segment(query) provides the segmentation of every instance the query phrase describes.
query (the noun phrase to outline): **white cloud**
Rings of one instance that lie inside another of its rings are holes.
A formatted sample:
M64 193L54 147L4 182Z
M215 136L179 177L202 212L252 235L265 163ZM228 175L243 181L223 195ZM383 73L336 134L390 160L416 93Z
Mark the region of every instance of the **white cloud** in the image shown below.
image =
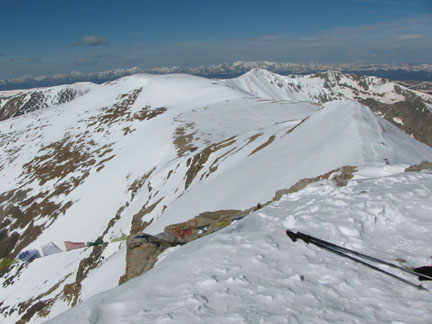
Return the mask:
M102 37L85 35L86 36L82 37L79 43L88 46L108 46L109 44L109 40L106 38Z
M403 40L414 40L422 38L422 35L416 34L402 34L404 35L400 35L396 36L396 39Z

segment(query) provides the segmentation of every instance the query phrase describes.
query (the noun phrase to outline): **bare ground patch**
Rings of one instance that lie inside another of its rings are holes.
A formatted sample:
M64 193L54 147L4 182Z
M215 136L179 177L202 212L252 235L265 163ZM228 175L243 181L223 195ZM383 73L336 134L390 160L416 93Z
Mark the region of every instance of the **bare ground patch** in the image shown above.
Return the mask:
M285 134L284 136L289 134L291 133L298 127L306 121L309 117L304 118L301 122L300 122L293 127L288 130Z
M432 163L428 161L423 161L419 164L417 165L412 165L405 169L405 172L419 172L423 170L432 170Z
M253 150L248 156L250 156L254 154L263 149L272 143L275 139L275 135L273 135L269 137L267 141Z
M44 317L48 315L52 306L54 303L57 297L61 295L61 292L54 298L44 299L49 295L58 289L65 280L73 274L70 273L46 291L40 294L36 297L30 298L29 300L22 302L18 304L17 310L19 314L23 314L21 318L17 323L26 323L37 313L39 316Z
M64 285L62 295L63 300L69 303L69 305L74 306L81 300L79 299L82 286L81 283L87 276L90 271L100 265L103 259L102 254L105 248L106 248L106 244L94 246L90 256L81 260L79 265L74 283Z
M143 88L138 88L127 94L122 94L119 98L121 101L110 107L106 107L102 108L102 113L97 116L91 118L87 121L89 126L96 125L96 131L101 132L108 131L109 127L115 124L132 122L136 120L140 121L149 120L159 115L164 113L167 109L163 107L152 108L151 106L147 105L135 112L130 109L135 103ZM124 135L131 133L136 129L129 128L130 126L125 126L123 129Z
M208 160L210 155L218 151L219 150L231 145L235 143L235 136L228 139L218 143L208 146L200 152L196 154L193 158L189 158L187 161L187 165L189 168L186 173L185 184L185 190L187 189Z
M176 148L177 152L177 156L180 157L184 155L185 153L190 152L194 152L198 148L193 145L192 140L193 142L193 137L196 133L193 129L195 124L193 123L188 123L183 127L177 127L174 136L174 140L173 142Z
M298 181L292 186L288 189L282 189L277 191L272 201L265 204L280 200L283 195L293 193L299 191L303 189L308 185L315 182L327 179L329 179L332 174L333 176L331 179L335 181L338 186L346 186L356 170L356 167L350 166L344 166L344 167L333 170L326 173L322 175L312 178L305 178Z

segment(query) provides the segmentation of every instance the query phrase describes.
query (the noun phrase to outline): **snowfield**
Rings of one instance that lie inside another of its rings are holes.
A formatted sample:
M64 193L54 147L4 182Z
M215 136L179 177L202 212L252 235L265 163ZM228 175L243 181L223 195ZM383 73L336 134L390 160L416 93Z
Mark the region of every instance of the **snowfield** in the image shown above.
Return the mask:
M181 74L165 75L135 75L101 85L83 84L81 92L70 100L0 122L0 256L16 259L20 251L40 248L52 241L64 250L64 241L94 242L97 238L110 243L103 247L74 250L15 264L1 272L0 319L2 323L26 322L36 324L52 319L52 323L296 323L378 323L431 322L431 295L302 242L292 243L284 233L287 227L393 262L403 259L409 266L422 266L431 263L431 173L404 173L405 167L432 159L432 147L419 142L357 101L342 83L354 86L354 80L332 72L326 87L322 79L291 79L261 70L254 70L244 76L230 80L213 80ZM155 235L164 231L167 226L187 221L202 213L232 210L247 211L260 203L266 207L216 233L164 253L154 269L118 287L128 263L126 242L111 240L144 232ZM322 180L277 201L277 193L289 189L301 180L336 174L335 170L348 165L357 168L347 187L339 187L331 180ZM389 103L400 99L397 93L386 94L388 85L369 77L370 95Z
M374 177L360 176L346 187L338 187L330 180L318 182L297 193L284 196L282 200L258 211L220 231L182 247L169 250L154 268L140 277L99 295L48 322L52 324L87 323L122 324L131 323L355 323L430 323L432 318L432 292L418 290L383 274L301 241L294 243L284 234L287 227L390 262L413 266L427 265L431 263L432 251L430 247L432 220L432 173L400 173L382 176L389 171L384 167L365 171ZM384 266L383 269L418 283L417 278ZM422 286L432 290L432 283L425 281Z
M284 76L273 73L263 69L252 69L251 71L237 78L225 80L228 85L259 97L276 100L305 101L320 102L337 99L348 98L352 99L363 98L363 99L372 98L384 103L390 103L404 100L404 97L399 93L394 91L397 84L375 77L365 77L362 83L355 79L353 75L346 75L340 72L334 71L328 71L324 73L312 75L306 75ZM426 94L425 98L430 98ZM422 96L425 94L417 93Z

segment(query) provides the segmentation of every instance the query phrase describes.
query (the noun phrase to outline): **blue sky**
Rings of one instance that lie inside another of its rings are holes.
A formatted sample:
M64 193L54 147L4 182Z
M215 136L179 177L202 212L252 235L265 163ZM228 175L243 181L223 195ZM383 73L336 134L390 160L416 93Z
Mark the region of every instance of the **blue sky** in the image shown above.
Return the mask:
M97 0L75 1L49 0L0 0L0 79L61 73L68 73L72 71L91 72L130 67L191 66L217 64L239 60L264 60L288 62L347 62L358 61L372 63L432 63L432 0L204 0L143 0L103 1Z

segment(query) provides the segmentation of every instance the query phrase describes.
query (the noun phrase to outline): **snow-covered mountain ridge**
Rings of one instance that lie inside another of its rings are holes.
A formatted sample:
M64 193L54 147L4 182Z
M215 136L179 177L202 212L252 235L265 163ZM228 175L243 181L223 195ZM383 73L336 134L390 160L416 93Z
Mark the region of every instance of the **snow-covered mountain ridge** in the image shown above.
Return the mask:
M403 94L403 89L395 83L385 79L375 77L347 74L335 71L329 71L316 74L284 76L261 69L252 69L251 71L237 78L227 80L227 83L260 97L276 100L311 101L313 102L322 103L332 100L348 98L359 100L360 99L373 99L383 103L389 104L406 100ZM432 97L423 93L413 91L413 95L419 96L427 102L432 102Z
M321 104L330 100L343 99L354 99L366 105L374 111L421 142L432 145L432 96L425 93L409 89L397 83L381 78L343 73L334 71L329 71L316 74L283 76L263 69L252 69L251 71L235 79L229 79L224 81L229 85L246 92L251 95L272 100L309 101ZM5 119L23 114L32 110L49 107L69 101L99 85L88 83L83 83L67 86L16 91L0 91L0 119Z
M80 96L88 92L91 88L97 86L90 83L77 83L73 85L59 86L48 88L43 88L27 90L4 91L0 91L0 120L4 120L12 117L16 117L36 110L58 105L71 101Z
M376 113L380 115L418 140L431 146L432 142L432 96L421 92L411 90L397 83L384 79L375 77L350 74L332 71L309 75L282 76L262 69L254 69L238 78L226 80L227 84L251 94L272 100L307 101L321 104L331 100L343 99L347 98L356 100L366 105Z
M294 243L285 236L284 229L289 228L389 261L407 265L418 266L430 262L430 235L432 199L432 173L397 173L397 168L360 168L347 187L337 187L332 181L326 180L310 185L302 191L282 197L282 200L255 213L210 236L182 247L168 249L153 269L121 286L97 295L49 322L50 324L83 323L105 324L128 323L315 323L429 323L432 316L430 291L421 291L380 273L302 241ZM432 289L430 282L422 282L424 287ZM406 280L416 281L414 276L404 276ZM398 276L402 272L392 271Z
M415 140L354 99L327 97L324 103L310 97L298 99L299 92L279 100L252 93L252 82L247 90L240 86L250 74L235 80L213 80L181 74L156 76L143 74L124 78L98 86L89 86L88 90L72 100L0 122L0 258L15 259L21 251L40 247L52 241L61 247L64 241L94 241L98 238L108 242L125 234L132 236L143 231L150 234L162 233L167 226L186 221L202 213L229 210L248 210L259 202L272 204L276 193L288 189L304 178L314 178L346 165L392 169L394 165L409 165L432 159L432 148ZM6 323L24 322L39 323L60 313L98 293L117 286L127 267L125 242L114 242L107 245L55 254L2 269L1 313ZM255 87L265 94L278 88L287 96L286 88L276 87L263 77ZM396 167L399 173L404 167Z
M377 76L394 80L407 80L432 81L432 64L419 64L415 65L405 64L376 64L356 62L340 63L322 63L314 62L304 63L282 62L260 61L234 61L236 62L194 67L187 67L173 66L149 68L139 67L135 67L124 69L119 68L107 71L86 73L75 71L65 74L57 74L33 77L31 76L26 76L10 79L0 79L0 90L26 89L38 87L44 87L82 82L94 82L99 84L117 79L122 77L140 73L165 74L172 73L180 73L191 74L211 78L230 78L239 76L255 68L265 69L277 73L285 75L290 74L307 74L323 72L330 70L335 70L347 73L363 74Z

